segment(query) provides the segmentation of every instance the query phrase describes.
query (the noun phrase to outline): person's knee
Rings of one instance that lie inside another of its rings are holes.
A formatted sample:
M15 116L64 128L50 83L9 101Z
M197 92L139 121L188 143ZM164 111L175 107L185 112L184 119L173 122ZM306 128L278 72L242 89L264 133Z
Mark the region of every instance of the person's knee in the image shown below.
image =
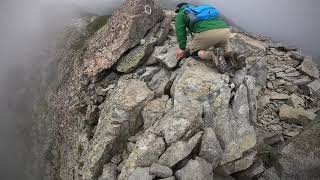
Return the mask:
M198 56L202 59L206 59L206 52L207 51L201 50L199 51L198 52Z

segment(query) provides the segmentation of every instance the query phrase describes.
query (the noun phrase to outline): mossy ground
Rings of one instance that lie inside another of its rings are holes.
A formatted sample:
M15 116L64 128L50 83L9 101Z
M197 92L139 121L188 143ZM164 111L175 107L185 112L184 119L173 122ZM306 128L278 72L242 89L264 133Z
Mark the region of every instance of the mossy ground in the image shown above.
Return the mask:
M72 49L77 50L81 49L85 46L87 39L100 29L107 23L110 17L109 15L107 16L99 16L97 17L91 22L87 25L86 30L88 35L84 37L72 44Z

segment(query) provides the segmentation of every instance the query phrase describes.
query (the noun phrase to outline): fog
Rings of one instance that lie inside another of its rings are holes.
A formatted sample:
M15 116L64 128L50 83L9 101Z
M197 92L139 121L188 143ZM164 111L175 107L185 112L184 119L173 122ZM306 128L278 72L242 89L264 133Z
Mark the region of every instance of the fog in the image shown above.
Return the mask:
M66 25L73 22L74 18L78 17L80 12L90 12L94 14L109 14L116 8L120 6L123 0L22 0L1 0L0 5L0 113L0 159L2 160L0 164L0 179L26 179L25 167L32 163L29 157L30 136L32 117L31 115L33 102L37 96L37 81L32 81L30 74L34 69L35 65L40 66L49 62L50 58L46 56L49 49L54 47L55 41L63 29ZM246 0L242 1L228 0L218 0L212 1L205 0L197 2L214 4L224 15L234 23L244 29L250 32L259 33L272 37L275 41L283 41L303 49L306 53L314 56L314 58L319 60L320 35L318 33L320 29L320 22L318 18L320 14L318 10L320 6L320 0L309 0L305 1L297 0ZM174 8L177 1L171 1L157 0L167 7Z

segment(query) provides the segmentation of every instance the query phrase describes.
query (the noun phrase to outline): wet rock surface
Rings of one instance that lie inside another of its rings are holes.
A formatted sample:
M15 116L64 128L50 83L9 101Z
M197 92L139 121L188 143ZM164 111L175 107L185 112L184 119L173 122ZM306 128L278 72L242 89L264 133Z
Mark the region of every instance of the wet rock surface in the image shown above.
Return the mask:
M59 139L52 142L52 156L51 165L55 171L55 177L62 179L111 179L126 180L155 179L180 180L197 179L201 180L212 179L283 179L320 178L316 170L319 166L319 121L316 116L319 109L320 89L319 70L309 57L305 56L296 49L273 43L267 38L252 35L233 29L231 40L232 49L240 51L247 56L247 67L240 70L230 69L226 74L220 74L210 63L187 57L180 62L175 60L174 53L177 46L174 25L174 12L164 11L151 0L128 0L121 9L117 10L106 25L96 32L89 40L86 48L76 51L64 51L58 56L60 69L59 85L56 91L52 92L50 107Z

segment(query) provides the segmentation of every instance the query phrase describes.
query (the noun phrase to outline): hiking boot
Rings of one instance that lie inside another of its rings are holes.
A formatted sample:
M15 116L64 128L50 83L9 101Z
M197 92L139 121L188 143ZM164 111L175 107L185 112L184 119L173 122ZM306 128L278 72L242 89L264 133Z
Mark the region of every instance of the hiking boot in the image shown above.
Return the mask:
M226 60L224 56L224 51L222 49L218 48L216 49L215 50L215 54L218 56L216 66L219 72L219 73L224 74L226 71L227 73L228 67L228 65Z
M246 56L240 53L240 52L234 51L236 52L231 52L226 55L226 59L227 57L230 61L232 67L237 70L241 69L245 67L246 67Z

